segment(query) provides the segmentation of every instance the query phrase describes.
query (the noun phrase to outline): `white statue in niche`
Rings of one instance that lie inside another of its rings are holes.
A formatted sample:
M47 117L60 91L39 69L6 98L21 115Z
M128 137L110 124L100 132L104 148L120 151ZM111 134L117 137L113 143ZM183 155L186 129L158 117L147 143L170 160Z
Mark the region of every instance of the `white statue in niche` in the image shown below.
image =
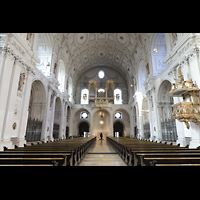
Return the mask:
M21 91L23 90L23 88L25 77L25 73L21 73L20 76L18 87L18 90Z

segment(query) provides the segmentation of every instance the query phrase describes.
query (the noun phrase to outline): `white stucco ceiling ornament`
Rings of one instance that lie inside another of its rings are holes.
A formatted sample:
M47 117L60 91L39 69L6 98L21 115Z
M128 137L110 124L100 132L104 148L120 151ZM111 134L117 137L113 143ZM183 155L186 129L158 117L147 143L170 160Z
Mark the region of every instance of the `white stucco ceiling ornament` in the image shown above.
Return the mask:
M85 42L86 44L86 42L88 38L88 34L86 33L77 33L75 37L76 44L79 45L83 45Z
M106 58L107 57L107 53L106 50L102 49L98 49L100 50L97 50L96 55L96 57L102 59L102 58Z
M116 37L117 42L122 45L124 45L128 43L128 37L127 33L116 33L115 37Z
M68 55L67 60L68 71L72 71L74 78L78 80L79 75L85 71L90 69L96 67L106 66L117 70L121 73L127 78L131 75L133 66L131 59L136 60L140 56L141 52L141 46L139 43L145 39L146 39L145 44L149 38L143 36L140 38L141 34L137 33L57 33L58 36L55 37L62 47L63 52L67 51ZM74 65L77 65L74 72Z

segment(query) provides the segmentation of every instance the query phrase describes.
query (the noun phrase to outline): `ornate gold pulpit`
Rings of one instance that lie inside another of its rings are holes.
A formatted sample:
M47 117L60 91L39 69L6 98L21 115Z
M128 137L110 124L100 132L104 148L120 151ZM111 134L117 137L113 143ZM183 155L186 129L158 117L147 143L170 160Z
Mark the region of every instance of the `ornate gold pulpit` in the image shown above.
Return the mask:
M176 97L182 97L184 101L173 105L173 114L172 112L173 118L174 118L181 122L185 122L187 128L189 129L190 126L188 122L192 122L198 124L200 124L200 102L199 93L200 89L196 86L194 86L192 79L189 81L184 81L181 71L180 67L178 70L178 84L172 83L171 87L171 91L169 92L169 96Z

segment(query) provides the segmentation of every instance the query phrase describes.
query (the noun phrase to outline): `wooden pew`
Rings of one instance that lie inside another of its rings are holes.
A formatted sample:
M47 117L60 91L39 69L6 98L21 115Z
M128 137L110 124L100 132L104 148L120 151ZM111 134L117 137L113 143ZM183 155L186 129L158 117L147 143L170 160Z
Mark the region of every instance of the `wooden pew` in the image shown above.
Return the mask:
M200 166L200 164L155 164L155 166Z
M173 157L180 156L178 157L189 156L196 156L196 157L200 156L200 151L198 150L155 150L145 150L147 151L141 150L143 151L137 151L131 152L133 157L131 165L136 166L140 166L141 164L141 160L140 156L150 157L154 156L155 157L163 156L164 157Z
M70 153L66 154L60 153L46 153L42 152L36 153L26 153L22 152L24 153L19 152L15 153L11 152L12 153L7 152L5 153L0 153L0 159L7 158L5 159L13 158L11 159L17 158L15 159L19 158L19 160L22 158L51 158L53 161L54 157L55 159L60 158L61 161L62 159L62 163L59 162L58 164L63 166L70 166L70 159L71 155ZM2 164L0 161L0 165ZM48 164L50 164L49 162Z
M114 147L119 153L122 158L128 165L133 166L138 166L142 165L143 166L147 165L148 166L152 165L157 166L160 164L199 164L200 153L199 148L189 149L187 145L187 147L180 147L180 145L174 146L176 145L166 144L156 143L145 141L133 139L121 138L114 138L110 137L112 138L108 138L108 140ZM182 160L186 159L186 161Z
M156 166L158 164L200 164L200 157L170 157L172 156L168 157L147 157L141 156L141 166Z
M24 147L20 147L13 149L5 149L5 151L1 152L0 153L0 165L11 165L9 166L16 165L29 165L27 164L36 165L40 164L42 165L46 165L44 164L50 165L59 166L76 166L82 159L96 139L96 137L92 137L90 138L78 138L71 140L61 140L51 143L47 143L29 146Z
M64 158L35 158L30 157L26 158L12 158L14 157L10 158L10 157L8 158L0 158L0 165L7 165L11 164L13 165L20 164L24 165L22 164L31 164L35 165L35 164L39 165L43 164L41 165L52 164L53 162L53 166L62 166L64 162Z

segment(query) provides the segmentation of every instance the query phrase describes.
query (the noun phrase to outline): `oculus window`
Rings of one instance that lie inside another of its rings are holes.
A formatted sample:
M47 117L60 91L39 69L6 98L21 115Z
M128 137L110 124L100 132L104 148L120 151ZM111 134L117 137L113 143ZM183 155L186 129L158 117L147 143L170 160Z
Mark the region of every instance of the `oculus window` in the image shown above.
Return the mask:
M122 119L122 113L120 112L115 112L114 117L116 119Z
M88 119L88 113L84 111L85 112L81 112L80 117L80 119Z
M100 70L98 74L98 77L101 79L103 79L105 75L104 71L102 70Z

